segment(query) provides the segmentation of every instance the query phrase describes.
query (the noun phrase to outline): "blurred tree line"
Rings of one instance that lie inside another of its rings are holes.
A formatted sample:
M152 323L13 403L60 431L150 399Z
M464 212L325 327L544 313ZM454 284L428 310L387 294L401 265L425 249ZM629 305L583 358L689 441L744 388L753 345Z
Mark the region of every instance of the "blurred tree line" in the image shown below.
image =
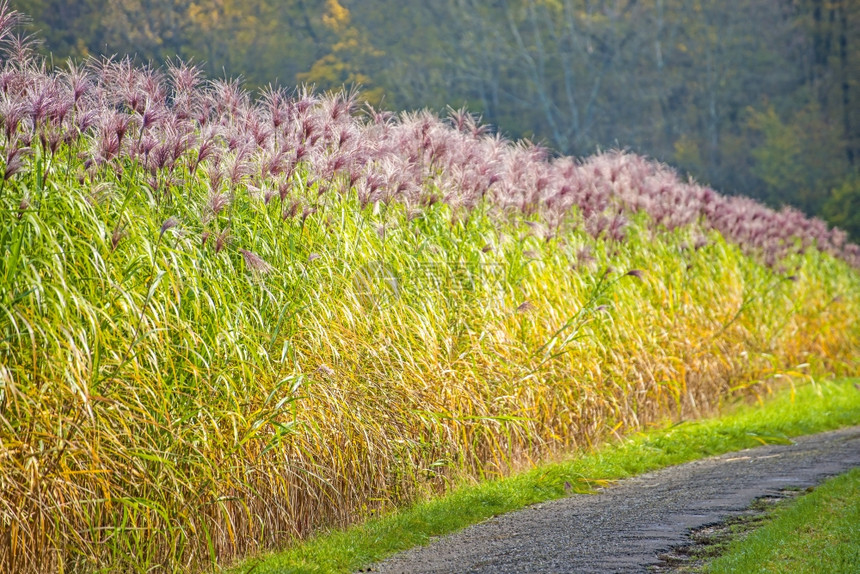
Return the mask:
M308 83L324 89L359 83L370 102L391 109L466 107L510 136L531 138L565 154L586 155L598 149L623 147L666 161L723 191L747 194L775 205L789 203L825 217L860 237L860 1L848 0L482 0L12 0L13 7L32 16L32 29L45 39L44 50L52 53L56 65L69 56L128 54L158 63L175 56L198 63L213 77L241 75L251 89L274 82L286 85Z

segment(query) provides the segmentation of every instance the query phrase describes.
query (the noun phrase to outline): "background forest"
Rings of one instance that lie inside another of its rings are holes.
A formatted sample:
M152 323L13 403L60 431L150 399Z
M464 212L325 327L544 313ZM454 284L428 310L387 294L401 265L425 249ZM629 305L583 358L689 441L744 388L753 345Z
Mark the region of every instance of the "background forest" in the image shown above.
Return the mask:
M14 0L13 7L33 17L28 30L45 39L41 47L58 67L65 58L128 54L157 65L178 57L201 65L210 77L241 76L248 86L312 84L321 89L360 84L363 96L375 105L394 110L465 106L509 137L528 137L564 154L587 155L598 149L625 148L657 158L724 192L746 194L777 206L786 202L823 217L860 238L860 3L852 0L604 0L288 0Z

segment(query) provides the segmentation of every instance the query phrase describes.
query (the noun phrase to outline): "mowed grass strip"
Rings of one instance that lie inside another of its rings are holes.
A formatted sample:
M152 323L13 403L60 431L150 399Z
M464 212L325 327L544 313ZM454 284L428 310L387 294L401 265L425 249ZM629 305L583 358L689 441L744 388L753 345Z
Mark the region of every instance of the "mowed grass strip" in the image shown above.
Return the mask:
M797 574L853 574L860 570L860 467L829 480L809 494L774 509L771 520L748 535L730 543L725 553L706 566L704 570L707 574L745 573L749 574L782 573L789 572Z
M345 530L327 532L284 552L246 562L230 572L264 574L352 572L399 551L428 542L431 537L449 533L496 515L564 496L569 492L583 493L614 480L705 457L770 443L790 442L790 437L825 431L860 423L860 392L856 378L836 381L826 381L786 388L755 404L740 404L727 409L727 414L718 418L682 423L635 435L559 462L549 463L507 478L478 484L461 485L442 498L420 502L408 508ZM714 570L719 573L748 571L743 569ZM855 497L853 517L857 518L855 483L853 492ZM856 520L852 536L857 539ZM767 571L796 571L792 568Z

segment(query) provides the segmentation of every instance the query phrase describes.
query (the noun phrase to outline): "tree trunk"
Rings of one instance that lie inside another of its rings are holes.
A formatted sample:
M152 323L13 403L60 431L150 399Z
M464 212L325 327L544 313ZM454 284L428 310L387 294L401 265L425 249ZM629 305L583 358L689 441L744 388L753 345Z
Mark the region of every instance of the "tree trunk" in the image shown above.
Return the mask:
M855 146L857 143L852 124L852 113L848 59L848 8L846 0L842 0L840 7L840 20L839 49L841 80L842 103L843 111L843 124L846 142L846 153L849 164L854 167L855 161Z

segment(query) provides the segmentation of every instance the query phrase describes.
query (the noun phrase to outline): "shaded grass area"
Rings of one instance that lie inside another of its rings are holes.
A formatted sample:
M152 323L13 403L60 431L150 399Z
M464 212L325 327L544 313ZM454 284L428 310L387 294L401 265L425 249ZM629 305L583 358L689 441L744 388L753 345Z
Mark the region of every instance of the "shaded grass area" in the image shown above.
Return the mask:
M709 574L748 573L791 573L852 574L860 570L860 468L828 480L809 494L774 509L772 519L748 535L729 543L725 553L706 566L703 571Z
M583 493L614 480L712 455L770 443L788 442L790 437L824 431L860 423L860 393L855 379L814 383L785 389L755 405L739 404L722 417L678 424L634 436L564 461L541 466L505 479L460 486L444 497L416 504L402 511L369 521L353 528L324 533L283 553L248 562L232 572L279 573L305 573L350 572L404 549L428 542L430 538L451 532L501 513L513 511L529 505L565 496L569 492Z

